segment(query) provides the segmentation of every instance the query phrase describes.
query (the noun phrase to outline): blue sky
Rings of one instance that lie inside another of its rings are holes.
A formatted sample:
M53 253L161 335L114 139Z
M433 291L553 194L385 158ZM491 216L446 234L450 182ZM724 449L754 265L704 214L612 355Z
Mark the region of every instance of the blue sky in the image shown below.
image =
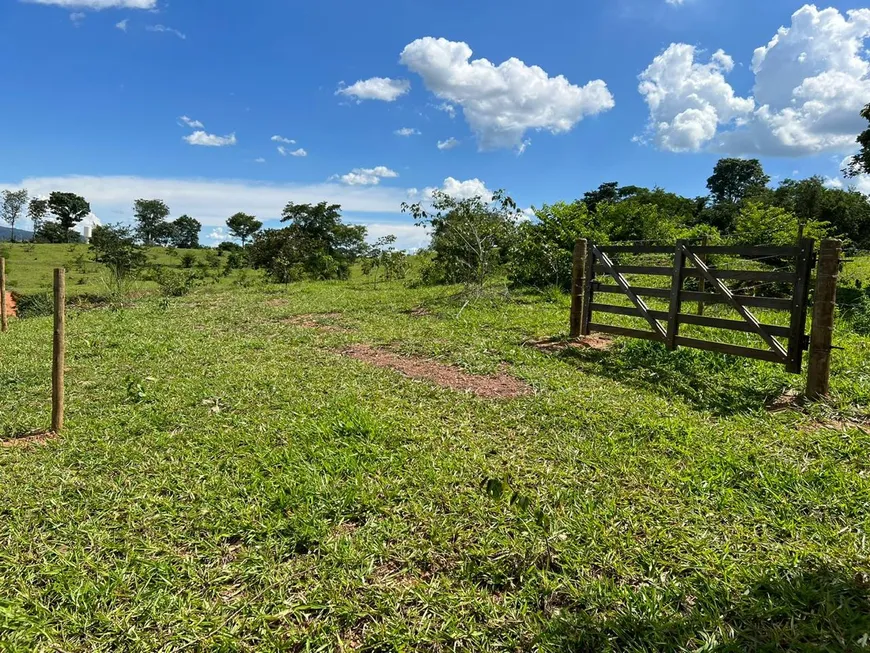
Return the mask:
M373 236L397 232L402 246L416 247L426 240L399 211L401 201L423 199L435 187L461 195L504 187L523 208L574 198L605 181L662 187L691 196L705 193L705 181L720 155L759 156L775 179L822 174L838 185L838 170L863 124L857 113L870 96L865 42L870 32L870 9L845 1L813 5L779 0L591 0L584 2L478 0L291 3L283 0L193 2L189 0L3 0L0 6L0 47L7 101L0 103L0 188L26 187L38 195L57 189L82 193L102 223L130 221L133 199L161 196L178 216L185 211L204 222L203 241L221 240L220 224L235 211L253 212L269 223L287 202L340 202L349 220L368 224Z

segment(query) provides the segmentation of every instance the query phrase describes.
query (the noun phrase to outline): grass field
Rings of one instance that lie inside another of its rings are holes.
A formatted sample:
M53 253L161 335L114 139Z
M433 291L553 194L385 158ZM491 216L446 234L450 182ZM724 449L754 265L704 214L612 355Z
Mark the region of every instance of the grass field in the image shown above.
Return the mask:
M111 286L105 267L94 262L87 244L54 245L17 243L0 243L0 256L7 258L7 283L10 290L23 294L36 294L51 291L54 267L64 267L67 271L67 291L69 296L84 295L102 295L108 293ZM205 263L210 250L169 250L155 246L147 250L148 264L180 268L182 256L189 253L199 262ZM137 281L132 291L149 291L157 288L155 283L147 281Z
M131 306L71 312L68 320L67 427L63 437L41 445L0 447L0 651L332 651L858 650L870 643L870 428L861 424L870 403L870 341L838 321L832 404L772 412L767 406L802 381L769 364L688 350L671 353L643 341L618 340L606 350L528 347L530 341L566 335L568 303L564 296L522 294L464 305L455 288L416 288L355 278L351 281L241 287L232 282L204 286L177 300L145 297ZM50 317L14 321L0 341L0 441L46 427L49 420ZM507 374L528 384L529 393L512 399L486 399L404 376L342 354L361 344L449 364L476 375Z

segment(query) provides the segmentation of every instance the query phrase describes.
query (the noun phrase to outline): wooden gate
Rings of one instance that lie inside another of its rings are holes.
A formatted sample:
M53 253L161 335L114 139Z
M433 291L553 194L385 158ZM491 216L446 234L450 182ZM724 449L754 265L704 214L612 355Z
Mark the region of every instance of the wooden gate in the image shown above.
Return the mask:
M681 241L675 247L639 245L585 246L585 270L579 263L575 268L575 280L579 272L581 279L575 286L575 295L582 291L583 299L578 328L580 336L598 332L645 339L663 343L670 351L680 347L695 348L783 364L790 373L800 373L804 351L810 347L806 332L808 298L811 275L815 260L813 239L803 239L797 246L710 246ZM682 324L753 333L762 339L767 348L754 348L679 335ZM707 264L713 256L734 256L760 260L777 260L780 264L793 263L792 270L723 269ZM758 284L776 284L785 291L779 297L738 294L726 285L726 281L751 282ZM672 267L620 265L618 260L620 254L641 255L674 255ZM595 320L597 313L643 318L648 328L631 328L606 324ZM790 312L789 327L761 323L751 310L757 308ZM667 276L671 278L670 287L646 287L631 285L625 275ZM728 319L703 315L705 305L725 305L734 310L740 319ZM597 301L599 295L619 295L628 298L630 305L620 306ZM652 310L643 299L652 298L668 301L669 310ZM693 315L683 311L683 303L697 303L698 309ZM687 279L697 279L697 290L684 290Z

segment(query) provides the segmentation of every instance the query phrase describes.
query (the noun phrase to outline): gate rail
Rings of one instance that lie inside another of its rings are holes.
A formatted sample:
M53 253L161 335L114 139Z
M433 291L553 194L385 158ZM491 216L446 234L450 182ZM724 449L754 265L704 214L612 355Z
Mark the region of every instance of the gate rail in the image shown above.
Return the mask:
M795 246L709 246L680 240L675 247L640 245L601 246L580 242L575 253L574 303L572 309L572 336L589 335L592 331L662 342L670 350L687 347L752 358L784 365L789 372L799 374L802 368L803 352L810 347L806 331L809 289L815 259L813 239L803 239ZM683 324L752 333L760 337L768 347L762 349L682 336L679 329ZM776 259L794 262L794 271L721 269L708 265L708 256L724 255L754 258ZM737 294L726 285L726 281L777 283L789 286L792 295L788 298ZM620 265L615 259L620 254L669 254L674 256L673 266ZM644 318L649 328L645 329L609 325L594 320L596 313ZM762 323L752 312L753 307L790 312L790 323L787 327ZM629 274L666 276L671 278L670 288L635 287L625 277ZM740 316L739 320L703 316L703 305L726 304ZM626 296L632 306L619 306L595 301L598 293ZM668 311L651 309L643 298L669 300ZM685 279L698 278L700 290L684 290ZM697 314L683 313L683 303L699 303Z

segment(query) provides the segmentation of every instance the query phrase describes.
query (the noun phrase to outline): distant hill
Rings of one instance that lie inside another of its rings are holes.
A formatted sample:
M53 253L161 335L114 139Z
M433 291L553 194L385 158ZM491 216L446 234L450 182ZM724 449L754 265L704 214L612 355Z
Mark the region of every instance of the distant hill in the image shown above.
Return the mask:
M15 241L30 241L34 234L30 231L23 230L16 228L15 231ZM11 240L11 234L12 230L7 226L0 226L0 242Z

